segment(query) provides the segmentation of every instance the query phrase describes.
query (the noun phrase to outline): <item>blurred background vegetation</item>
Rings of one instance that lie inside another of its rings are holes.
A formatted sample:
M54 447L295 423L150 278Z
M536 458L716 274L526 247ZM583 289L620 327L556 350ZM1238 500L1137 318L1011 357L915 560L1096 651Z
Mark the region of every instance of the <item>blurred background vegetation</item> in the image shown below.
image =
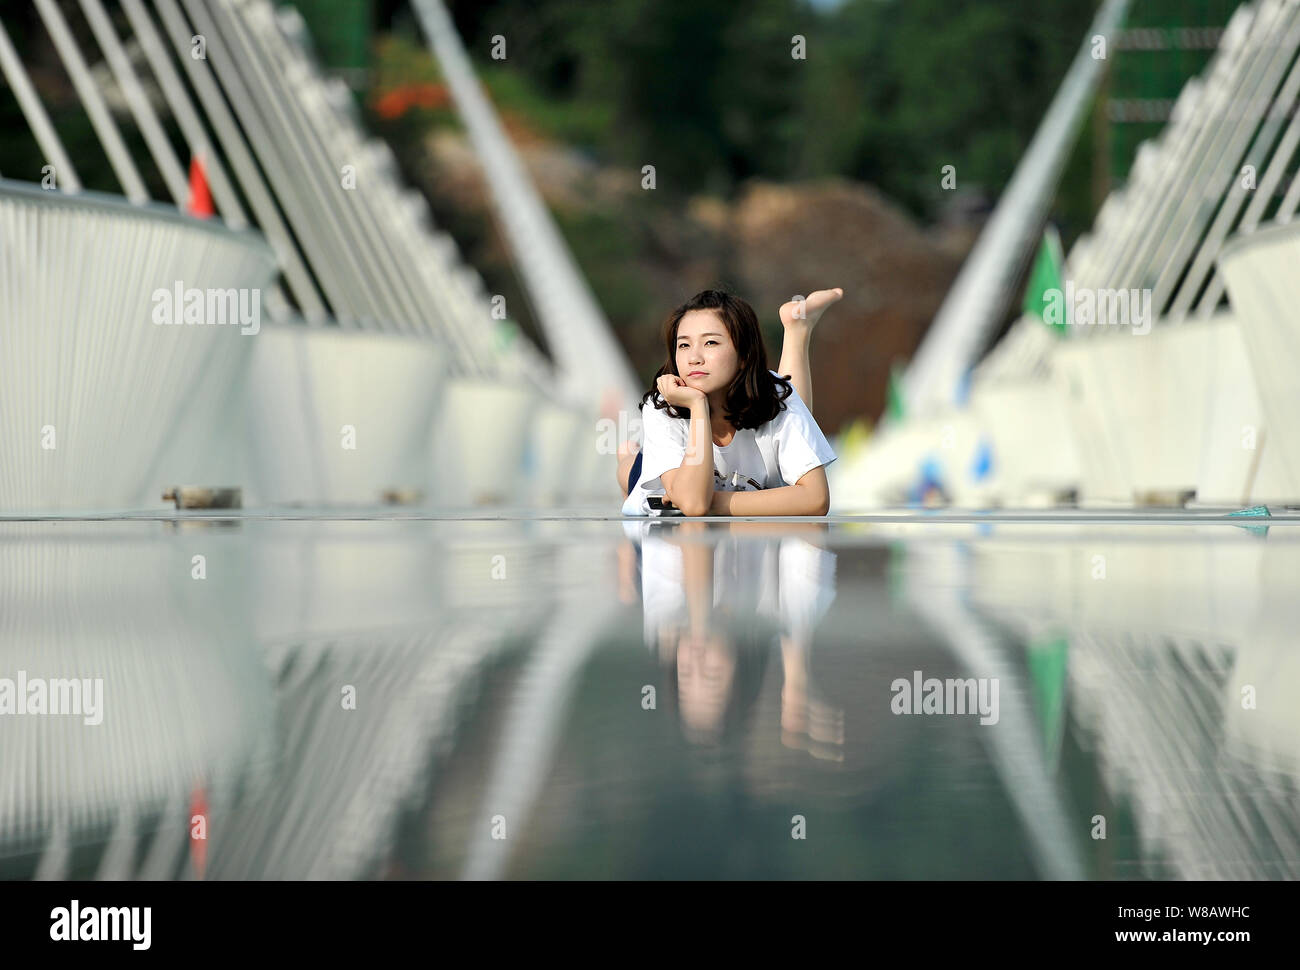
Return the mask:
M783 180L838 175L872 184L920 218L936 218L945 203L937 174L943 164L955 164L968 186L995 197L1013 169L1093 17L1095 3L1054 0L986 0L971 5L945 0L849 0L839 5L787 0L613 0L594 4L567 0L476 0L450 4L454 19L499 107L521 113L549 135L609 163L638 167L653 159L661 185L679 193L708 192L728 196L750 175ZM406 3L376 2L376 19L386 30L422 46ZM507 58L493 61L489 55L494 34L507 38ZM806 60L791 57L794 34L806 37ZM1090 201L1084 193L1073 216L1086 219ZM326 0L303 0L303 8L334 6Z

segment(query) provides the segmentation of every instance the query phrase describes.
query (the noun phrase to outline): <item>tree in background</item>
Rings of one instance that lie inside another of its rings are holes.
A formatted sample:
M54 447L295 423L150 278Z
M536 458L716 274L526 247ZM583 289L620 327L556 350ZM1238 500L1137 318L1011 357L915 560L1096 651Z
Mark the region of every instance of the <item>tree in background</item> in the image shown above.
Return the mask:
M922 217L933 217L943 200L938 177L942 165L956 165L960 183L995 198L1009 177L1083 38L1095 4L1062 5L1054 0L983 0L975 5L943 0L852 0L827 11L798 0L613 0L595 5L558 0L478 0L453 5L454 17L484 71L520 72L551 97L573 100L612 122L599 127L586 147L610 161L634 166L655 163L660 185L685 192L711 190L726 195L751 174L786 179L837 175L872 183ZM495 62L485 57L494 34L507 38L507 59ZM791 57L793 35L806 38L806 60Z

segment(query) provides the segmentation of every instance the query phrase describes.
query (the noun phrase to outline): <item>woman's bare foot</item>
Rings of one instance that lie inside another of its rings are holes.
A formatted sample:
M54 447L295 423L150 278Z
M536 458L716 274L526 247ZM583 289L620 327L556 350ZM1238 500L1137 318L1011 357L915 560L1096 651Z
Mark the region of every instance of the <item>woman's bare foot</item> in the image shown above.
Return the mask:
M809 351L812 331L823 312L830 306L842 298L844 291L840 288L813 291L807 298L793 300L781 306L779 314L784 330L778 374L789 375L793 387L811 413L814 407Z
M802 300L792 300L780 306L779 315L783 326L788 329L804 328L811 331L824 311L843 297L842 287L815 291Z

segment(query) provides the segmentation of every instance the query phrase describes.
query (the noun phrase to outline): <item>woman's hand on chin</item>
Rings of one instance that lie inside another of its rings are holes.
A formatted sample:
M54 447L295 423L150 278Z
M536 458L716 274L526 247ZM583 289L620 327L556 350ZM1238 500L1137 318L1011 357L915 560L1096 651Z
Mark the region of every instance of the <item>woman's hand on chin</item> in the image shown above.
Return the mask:
M704 392L698 388L689 386L681 377L671 374L665 374L657 378L656 383L660 395L671 405L691 409L696 407L700 401L706 398Z

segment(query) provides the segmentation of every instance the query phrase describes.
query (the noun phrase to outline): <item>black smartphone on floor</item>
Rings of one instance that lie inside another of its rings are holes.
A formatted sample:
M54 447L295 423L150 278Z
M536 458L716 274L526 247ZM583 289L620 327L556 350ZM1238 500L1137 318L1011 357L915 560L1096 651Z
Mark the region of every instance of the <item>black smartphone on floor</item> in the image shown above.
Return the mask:
M650 509L662 515L683 515L681 510L672 505L671 501L662 496L655 495L647 496L647 502Z

